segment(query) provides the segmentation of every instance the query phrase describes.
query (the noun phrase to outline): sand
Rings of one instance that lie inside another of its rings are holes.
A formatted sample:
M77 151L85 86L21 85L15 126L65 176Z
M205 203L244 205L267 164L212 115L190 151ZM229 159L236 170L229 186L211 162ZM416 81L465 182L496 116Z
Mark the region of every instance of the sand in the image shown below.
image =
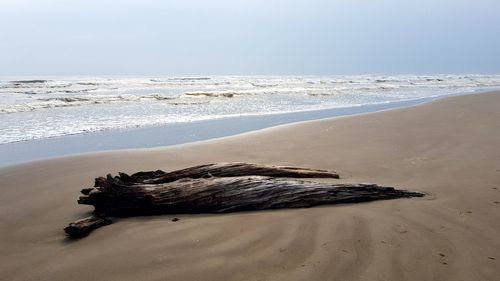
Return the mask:
M500 122L500 92L448 98L419 106L357 116L293 124L232 137L167 148L102 153L55 159L0 169L0 279L5 280L399 280L500 280ZM427 197L302 209L218 215L181 215L179 221L173 223L170 216L125 219L95 231L88 237L78 241L66 240L62 228L69 222L87 215L92 208L76 205L79 188L92 185L94 177L111 172L159 169L170 170L198 164L220 161L240 161L331 169L338 171L345 182L374 182L428 193Z

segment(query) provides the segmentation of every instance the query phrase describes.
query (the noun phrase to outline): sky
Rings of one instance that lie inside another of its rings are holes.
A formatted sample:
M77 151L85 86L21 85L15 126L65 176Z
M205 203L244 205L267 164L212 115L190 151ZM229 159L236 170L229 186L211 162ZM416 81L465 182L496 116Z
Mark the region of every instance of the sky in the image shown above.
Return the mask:
M462 74L467 73L500 74L500 0L494 0L348 0L119 0L0 0L0 76L31 75L320 75L343 74Z

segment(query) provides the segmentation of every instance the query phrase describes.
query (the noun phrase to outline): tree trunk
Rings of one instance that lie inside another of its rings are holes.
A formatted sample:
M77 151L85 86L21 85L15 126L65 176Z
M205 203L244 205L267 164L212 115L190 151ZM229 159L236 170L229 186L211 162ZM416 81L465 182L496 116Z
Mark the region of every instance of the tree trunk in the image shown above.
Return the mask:
M276 167L239 163L233 164L229 163L198 166L168 173L161 171L136 173L130 176L122 173L115 177L97 178L95 187L81 190L83 194L77 203L95 206L95 217L73 223L65 230L70 236L79 237L98 227L105 225L101 220L108 216L119 217L172 214L224 213L231 212L286 208L301 208L327 204L351 203L407 197L420 197L424 194L370 184L341 184L323 183L293 179L284 177L307 178L321 177L326 178L338 178L338 174L326 171L288 167Z
M121 172L119 179L125 183L140 183L155 184L172 182L184 178L193 178L191 179L210 177L230 177L251 175L258 176L283 177L288 178L340 178L336 172L316 169L302 168L282 166L275 166L241 163L218 163L214 164L201 165L175 171L168 173L159 170L152 172L140 172L129 176Z

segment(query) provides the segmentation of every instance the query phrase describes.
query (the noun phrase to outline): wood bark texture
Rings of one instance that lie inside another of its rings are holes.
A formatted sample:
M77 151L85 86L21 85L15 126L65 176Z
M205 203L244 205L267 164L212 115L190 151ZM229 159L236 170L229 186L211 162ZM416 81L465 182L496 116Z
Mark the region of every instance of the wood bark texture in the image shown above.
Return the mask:
M372 184L322 183L302 179L306 178L339 178L337 173L330 171L291 167L280 167L240 163L223 163L197 166L168 173L161 171L141 172L130 175L122 173L115 177L109 176L96 178L94 188L86 188L81 191L83 195L78 199L78 203L95 206L94 216L73 223L64 230L72 237L82 237L97 228L110 223L109 217L120 217L173 214L224 213L231 212L286 208L303 208L327 204L352 203L409 197L420 197L424 194Z

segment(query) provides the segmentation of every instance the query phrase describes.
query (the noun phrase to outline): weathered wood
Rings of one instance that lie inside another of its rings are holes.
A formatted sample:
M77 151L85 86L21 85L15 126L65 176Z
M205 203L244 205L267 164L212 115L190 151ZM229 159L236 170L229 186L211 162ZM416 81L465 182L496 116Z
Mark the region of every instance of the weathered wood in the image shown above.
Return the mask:
M261 165L257 164L239 163L218 163L214 164L201 165L166 173L160 170L153 172L142 172L134 174L130 176L120 172L120 181L127 183L142 183L155 184L172 182L180 179L187 178L224 177L247 176L251 175L258 176L283 177L286 178L340 178L336 172L324 170L315 169L280 166ZM100 182L105 178L98 178ZM96 182L96 186L100 183Z
M96 212L119 217L145 215L196 213L219 213L268 209L310 207L323 204L350 203L384 199L418 196L421 194L372 184L330 184L290 179L283 179L259 176L246 176L240 177L189 179L184 179L173 182L160 184L145 184L125 185L115 178L100 186L95 188L87 195L81 196L78 201L81 204L94 205Z
M76 238L83 237L87 235L95 229L106 225L111 224L111 220L103 217L92 216L82 219L81 219L69 224L64 230L69 236Z
M70 236L78 237L110 222L108 219L105 224L101 221L107 216L119 217L174 214L223 213L231 212L286 208L301 208L327 204L351 203L408 197L420 197L424 194L373 184L345 184L323 183L283 177L308 177L339 178L336 173L326 171L288 167L276 167L237 163L224 163L198 166L169 173L161 171L136 173L130 176L122 173L114 178L110 175L96 179L95 187L83 189L78 203L94 206L97 217L89 218L71 224L65 230Z

